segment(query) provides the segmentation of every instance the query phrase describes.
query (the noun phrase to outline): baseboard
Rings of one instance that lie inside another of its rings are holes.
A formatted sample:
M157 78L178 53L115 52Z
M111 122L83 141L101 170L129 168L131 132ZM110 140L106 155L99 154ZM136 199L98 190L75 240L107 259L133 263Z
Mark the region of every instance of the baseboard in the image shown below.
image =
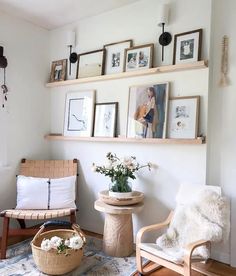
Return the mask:
M224 253L217 251L211 251L211 259L213 259L226 264L230 264L230 255L226 253Z

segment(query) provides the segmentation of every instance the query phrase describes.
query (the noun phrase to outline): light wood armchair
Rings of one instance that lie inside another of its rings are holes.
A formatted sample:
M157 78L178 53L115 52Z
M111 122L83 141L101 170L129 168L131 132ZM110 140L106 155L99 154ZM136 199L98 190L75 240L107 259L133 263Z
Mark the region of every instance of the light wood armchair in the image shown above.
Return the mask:
M39 228L26 228L25 220L46 220L54 218L63 217L68 217L71 223L76 223L76 213L77 209L65 208L67 209L40 210L29 210L11 209L2 211L0 215L3 219L2 241L1 244L1 259L5 259L6 257L7 242L9 237L14 236L31 236L36 234ZM22 159L20 166L20 175L35 177L46 177L52 179L65 177L74 175L78 176L78 163L77 159L71 160L30 160ZM9 226L10 219L16 219L20 226L20 228L14 229L10 229Z
M173 210L164 222L148 226L141 228L137 234L136 241L136 255L137 269L141 275L145 275L150 273L164 266L165 267L170 269L182 275L187 276L191 276L192 263L200 260L195 260L191 259L194 249L200 246L205 245L210 249L210 242L205 240L200 240L190 244L185 248L185 254L183 264L176 264L166 259L160 257L147 251L142 248L142 239L144 234L151 231L155 231L168 226L170 224L173 214ZM153 264L148 266L144 266L142 262L142 257L153 262Z

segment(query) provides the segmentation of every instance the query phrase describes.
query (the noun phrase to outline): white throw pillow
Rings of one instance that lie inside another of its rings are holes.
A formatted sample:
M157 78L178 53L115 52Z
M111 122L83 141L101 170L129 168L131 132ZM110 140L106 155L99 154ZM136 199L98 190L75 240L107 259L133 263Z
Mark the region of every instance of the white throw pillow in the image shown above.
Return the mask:
M75 191L76 189L76 176L71 176L62 178L54 179L50 179L50 184L49 207L50 209L71 208L76 208L75 201L76 195Z
M48 183L49 179L47 178L42 178L28 177L20 175L18 176L17 177L17 204L16 209L48 209Z

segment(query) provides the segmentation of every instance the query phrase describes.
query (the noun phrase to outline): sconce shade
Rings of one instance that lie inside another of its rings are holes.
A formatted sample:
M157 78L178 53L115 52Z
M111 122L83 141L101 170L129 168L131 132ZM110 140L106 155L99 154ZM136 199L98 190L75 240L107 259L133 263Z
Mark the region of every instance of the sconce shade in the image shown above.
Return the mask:
M8 64L7 60L5 56L3 56L3 51L4 49L1 45L0 47L0 68L6 68Z
M158 26L161 27L163 23L166 24L168 24L169 14L169 5L167 4L165 4L161 6L159 11Z
M73 31L68 31L67 34L66 45L69 46L74 46L75 44L75 32Z

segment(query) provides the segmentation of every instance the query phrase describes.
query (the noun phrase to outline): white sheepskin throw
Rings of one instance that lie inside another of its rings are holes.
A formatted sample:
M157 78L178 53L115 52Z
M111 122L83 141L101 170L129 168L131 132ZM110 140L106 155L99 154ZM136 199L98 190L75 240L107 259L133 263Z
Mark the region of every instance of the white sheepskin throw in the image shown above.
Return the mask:
M184 253L184 247L190 243L195 242L202 239L214 242L219 242L228 238L230 222L229 209L229 204L226 199L215 192L210 190L206 190L201 192L194 203L177 207L175 211L170 225L165 234L159 237L156 241L157 246L166 253L173 256L179 260L183 259ZM209 254L208 250L204 245L195 249L193 253L193 256L205 259L209 258Z

